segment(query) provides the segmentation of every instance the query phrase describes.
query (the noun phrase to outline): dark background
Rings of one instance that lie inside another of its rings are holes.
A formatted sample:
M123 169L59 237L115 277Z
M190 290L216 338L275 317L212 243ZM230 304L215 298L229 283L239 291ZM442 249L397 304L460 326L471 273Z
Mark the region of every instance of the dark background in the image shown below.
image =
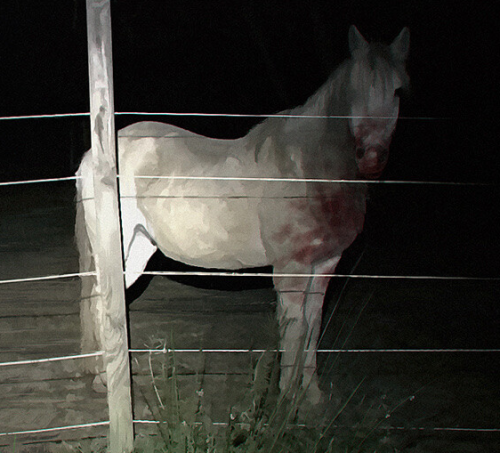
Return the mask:
M401 120L395 137L390 164L385 175L387 179L466 181L496 181L499 169L498 146L498 41L496 37L498 1L456 1L406 0L286 1L226 0L116 1L112 3L116 111L246 113L272 113L303 103L323 82L334 68L347 56L347 30L354 23L367 39L390 42L405 25L411 28L411 52L408 66L412 82L410 94L402 103L401 116L438 118L430 120ZM22 1L7 0L0 3L0 116L85 112L89 110L86 42L85 4L83 0ZM89 147L88 118L0 121L0 178L4 181L37 177L51 177L73 175L83 151ZM245 133L257 120L189 117L162 119L210 136L235 138ZM118 127L144 119L127 115L116 119Z

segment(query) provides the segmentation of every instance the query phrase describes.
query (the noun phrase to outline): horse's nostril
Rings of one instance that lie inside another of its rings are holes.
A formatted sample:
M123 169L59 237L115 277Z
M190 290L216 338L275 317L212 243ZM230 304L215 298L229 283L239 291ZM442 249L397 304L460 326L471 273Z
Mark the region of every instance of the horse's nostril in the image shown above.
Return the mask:
M356 150L356 157L357 159L361 159L363 158L365 153L365 149L361 147L358 147Z

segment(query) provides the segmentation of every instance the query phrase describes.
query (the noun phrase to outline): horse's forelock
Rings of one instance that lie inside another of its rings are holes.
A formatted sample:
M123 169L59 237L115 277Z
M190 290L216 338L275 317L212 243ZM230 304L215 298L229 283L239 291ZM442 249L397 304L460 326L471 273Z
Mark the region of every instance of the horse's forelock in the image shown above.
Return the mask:
M394 55L390 47L379 43L372 43L362 57L357 56L348 61L344 74L349 80L349 88L344 92L351 107L351 115L360 115L380 112L386 110L385 105L389 108L397 95L395 90L404 89L409 85L409 79L405 67L405 63Z
M370 52L368 52L364 60L358 61L358 65L363 68L366 78L363 82L371 87L379 80L389 81L393 80L394 76L400 73L399 67L401 63L397 63L392 57L391 54L386 46L378 45L373 45L374 47L370 48Z

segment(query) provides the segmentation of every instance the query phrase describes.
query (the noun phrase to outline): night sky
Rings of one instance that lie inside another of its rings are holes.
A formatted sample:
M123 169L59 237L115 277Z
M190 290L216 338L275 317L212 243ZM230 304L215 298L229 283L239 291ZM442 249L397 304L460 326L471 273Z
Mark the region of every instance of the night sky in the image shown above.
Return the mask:
M466 181L495 181L498 177L499 162L498 143L498 41L495 34L498 1L460 1L402 0L293 1L211 0L131 1L115 0L112 6L116 111L244 113L272 113L303 103L324 81L332 70L347 56L347 30L354 23L367 39L390 42L405 25L411 29L411 49L408 67L412 83L411 90L401 104L400 116L439 118L434 120L403 120L399 123L385 177L391 179ZM89 110L86 41L85 4L83 0L54 0L47 2L7 0L0 3L0 116L85 112ZM72 175L89 143L87 118L0 121L0 180ZM255 123L256 119L183 118L153 119L170 122L206 135L225 138L241 136ZM118 128L143 119L129 116L116 118Z

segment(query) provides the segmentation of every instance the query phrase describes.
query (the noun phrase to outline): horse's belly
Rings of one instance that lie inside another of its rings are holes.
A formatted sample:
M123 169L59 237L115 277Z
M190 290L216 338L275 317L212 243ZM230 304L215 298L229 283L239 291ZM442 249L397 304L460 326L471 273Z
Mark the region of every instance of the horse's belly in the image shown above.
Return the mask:
M228 199L224 198L207 198L197 197L189 198L146 198L139 203L139 207L144 213L148 221L153 227L155 241L162 252L168 257L191 265L209 268L234 269L262 266L268 264L261 238L256 201L245 198Z

